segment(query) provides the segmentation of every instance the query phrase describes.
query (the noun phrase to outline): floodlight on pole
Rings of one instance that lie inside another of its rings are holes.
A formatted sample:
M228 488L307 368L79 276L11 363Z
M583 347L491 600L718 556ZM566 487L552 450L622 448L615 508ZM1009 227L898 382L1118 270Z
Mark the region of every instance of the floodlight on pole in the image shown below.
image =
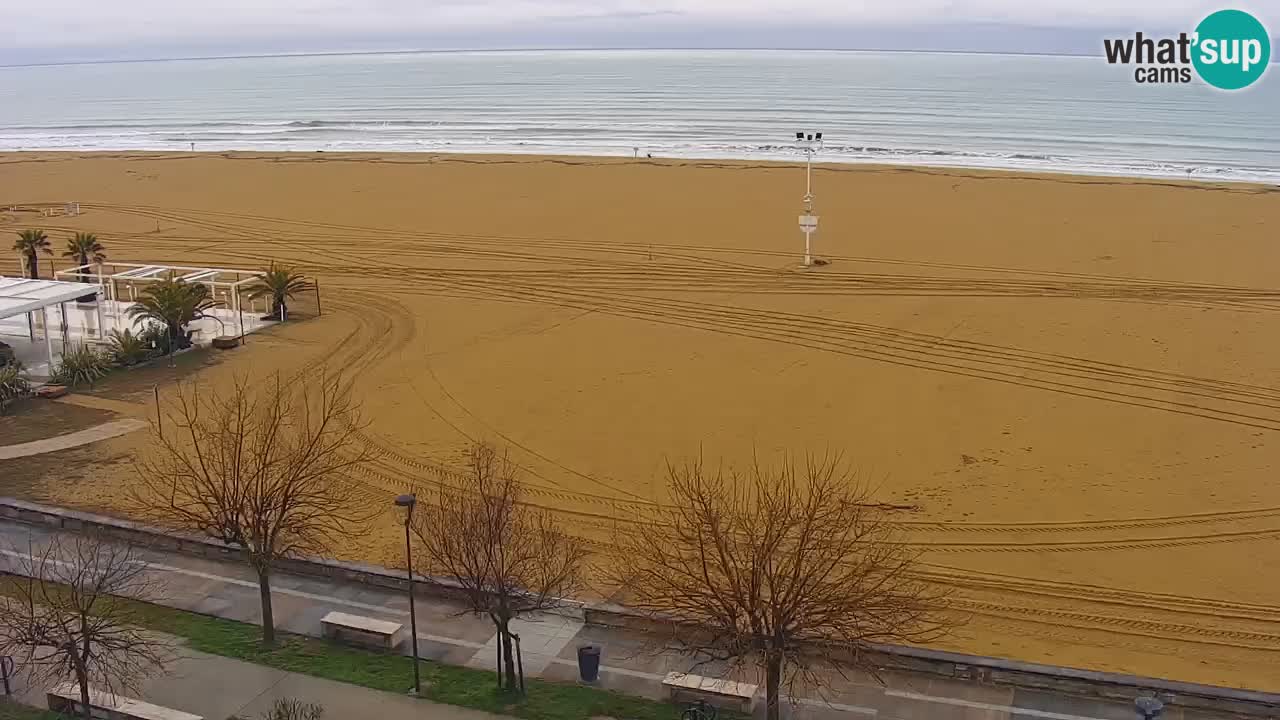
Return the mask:
M813 212L813 203L814 197L812 191L811 173L813 156L823 147L823 137L821 132L807 133L799 130L796 134L796 147L805 154L806 164L806 191L803 198L804 204L804 213L798 217L800 228L805 237L805 250L803 264L807 267L812 265L812 258L810 248L811 235L816 232L819 218Z

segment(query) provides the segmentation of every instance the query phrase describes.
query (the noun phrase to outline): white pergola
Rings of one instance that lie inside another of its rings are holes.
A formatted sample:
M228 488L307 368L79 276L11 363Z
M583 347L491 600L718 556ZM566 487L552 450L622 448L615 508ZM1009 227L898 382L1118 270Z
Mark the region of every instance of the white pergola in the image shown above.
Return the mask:
M50 367L54 364L54 354L51 336L48 330L50 326L48 307L61 306L87 295L97 296L98 288L84 283L49 280L38 280L0 276L0 320L24 314L28 315L28 332L31 342L35 341L33 314L39 312L43 320L45 344ZM65 308L60 317L66 318Z
M242 313L242 293L247 290L264 276L264 272L232 269L152 264L118 263L102 263L85 265L59 271L54 276L61 278L80 278L98 285L101 289L104 299L111 304L136 300L136 285L163 281L170 279L209 286L216 301L219 292L238 323L237 331L241 337L245 334ZM128 297L120 297L123 287Z

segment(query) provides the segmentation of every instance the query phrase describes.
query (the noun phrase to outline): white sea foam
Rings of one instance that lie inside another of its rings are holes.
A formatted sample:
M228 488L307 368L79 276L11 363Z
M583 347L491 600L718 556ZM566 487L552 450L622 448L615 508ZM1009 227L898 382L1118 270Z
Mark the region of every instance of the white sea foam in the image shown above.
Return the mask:
M517 153L767 160L796 158L789 141L796 129L823 130L827 139L820 160L1126 175L1188 177L1280 183L1280 136L1272 122L1280 113L1280 84L1266 81L1244 93L1221 93L1198 86L1141 87L1099 59L1012 56L810 52L641 52L626 51L335 56L0 68L0 150L186 150L335 151Z

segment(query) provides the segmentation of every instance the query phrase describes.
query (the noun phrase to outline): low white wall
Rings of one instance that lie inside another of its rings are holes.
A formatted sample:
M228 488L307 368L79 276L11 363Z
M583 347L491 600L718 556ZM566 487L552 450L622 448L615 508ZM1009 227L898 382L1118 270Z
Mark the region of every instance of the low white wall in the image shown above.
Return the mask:
M128 328L137 331L139 326L128 315L128 309L136 303L119 301L102 301L100 313L97 303L80 303L72 302L48 308L47 315L55 344L61 341L61 314L65 312L68 338L77 341L92 341L97 338L105 338L111 330ZM220 335L238 335L251 333L273 323L260 319L262 311L246 308L237 322L237 314L230 309L216 308L206 312L210 317L193 322L187 327L194 332L197 343L206 343ZM23 315L0 320L0 335L28 337L28 318ZM42 316L38 311L35 315L37 340L42 341Z

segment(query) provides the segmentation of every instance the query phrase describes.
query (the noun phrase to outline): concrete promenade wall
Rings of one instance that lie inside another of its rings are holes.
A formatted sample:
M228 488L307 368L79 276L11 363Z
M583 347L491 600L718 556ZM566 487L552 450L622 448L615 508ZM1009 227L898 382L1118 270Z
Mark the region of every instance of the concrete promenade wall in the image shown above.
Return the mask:
M1267 693L1053 666L910 647L884 646L884 667L980 683L1049 690L1081 696L1129 700L1143 694L1157 693L1167 704L1253 718L1280 718L1280 694ZM240 560L241 550L210 539L174 532L117 518L48 506L10 498L0 498L0 517L24 523L69 531L94 530L137 545L205 558ZM408 590L405 573L378 566L325 559L290 559L279 562L276 572L333 579L391 589ZM591 624L637 630L653 629L655 621L615 604L567 602L565 611ZM415 591L442 597L457 596L456 586L446 581L415 581Z

